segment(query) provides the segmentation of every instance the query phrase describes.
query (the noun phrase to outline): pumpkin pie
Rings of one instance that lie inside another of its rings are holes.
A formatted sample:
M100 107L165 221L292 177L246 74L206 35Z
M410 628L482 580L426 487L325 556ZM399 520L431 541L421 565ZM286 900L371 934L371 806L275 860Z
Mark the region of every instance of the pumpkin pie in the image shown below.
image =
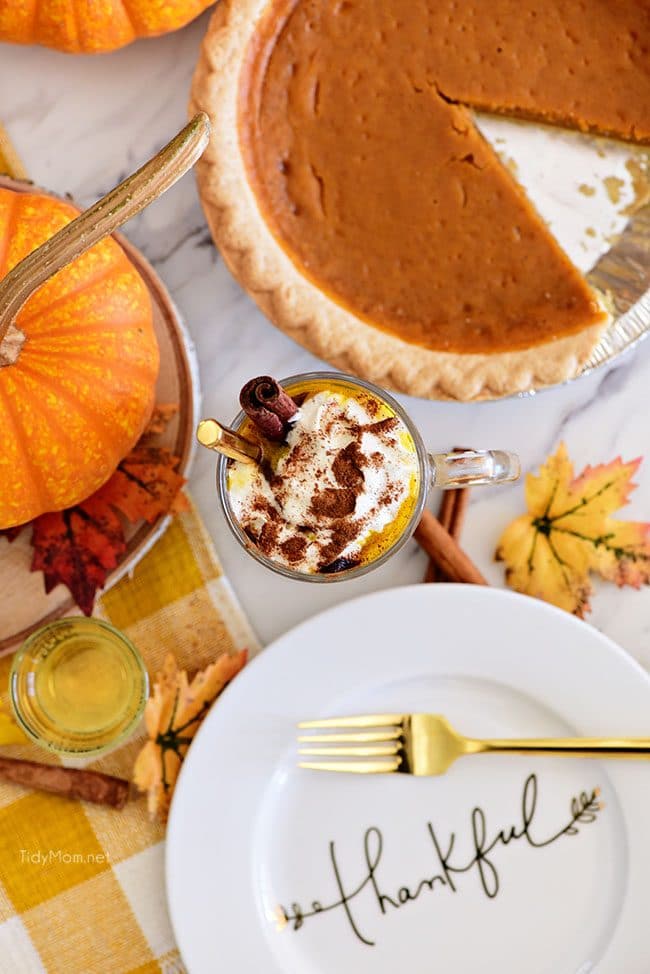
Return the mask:
M576 375L598 341L609 318L601 300L565 255L523 191L473 124L472 108L580 129L636 142L650 142L650 6L637 0L567 0L541 3L528 0L286 0L221 0L210 25L193 84L192 110L205 109L214 121L212 141L198 168L200 190L211 230L229 268L275 323L314 352L342 368L403 392L436 398L476 399L505 395Z

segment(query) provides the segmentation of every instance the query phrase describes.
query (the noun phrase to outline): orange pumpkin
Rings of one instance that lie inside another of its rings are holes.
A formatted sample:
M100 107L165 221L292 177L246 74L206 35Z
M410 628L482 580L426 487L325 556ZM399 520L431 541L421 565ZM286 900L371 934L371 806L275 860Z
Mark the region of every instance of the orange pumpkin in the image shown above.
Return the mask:
M130 451L145 427L153 406L159 358L149 294L144 282L117 242L109 238L99 243L44 284L25 304L13 326L0 342L0 528L21 524L47 511L61 510L89 496L110 477L120 460ZM74 207L55 198L35 193L20 193L0 187L0 277L79 213Z
M39 44L72 53L98 53L120 48L138 38L159 35L178 29L193 20L215 0L0 0L0 40L26 44Z

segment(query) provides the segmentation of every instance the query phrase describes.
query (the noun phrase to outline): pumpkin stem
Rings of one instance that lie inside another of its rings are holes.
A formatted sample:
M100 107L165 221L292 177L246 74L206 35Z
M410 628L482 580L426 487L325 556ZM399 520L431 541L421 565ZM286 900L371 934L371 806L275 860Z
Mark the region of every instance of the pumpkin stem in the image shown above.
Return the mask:
M37 289L51 277L101 240L108 236L170 188L199 158L207 145L210 131L210 123L206 113L198 113L166 146L143 166L18 263L0 282L0 347L4 347L4 340L22 307Z
M25 334L12 323L0 341L0 368L8 365L12 365L17 361L22 347L26 339Z

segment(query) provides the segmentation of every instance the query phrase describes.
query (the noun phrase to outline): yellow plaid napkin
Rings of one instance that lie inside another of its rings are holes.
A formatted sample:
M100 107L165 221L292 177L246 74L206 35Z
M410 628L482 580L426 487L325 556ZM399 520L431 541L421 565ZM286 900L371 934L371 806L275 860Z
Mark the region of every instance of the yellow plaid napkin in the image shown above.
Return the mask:
M164 830L148 820L144 797L129 803L123 811L84 804L0 783L0 974L182 974L184 969L172 937L166 906L163 870ZM187 671L200 669L224 652L258 648L256 640L223 574L217 557L195 508L178 515L130 578L124 579L102 596L95 613L125 632L140 650L153 677L170 649ZM145 738L143 733L119 749L87 766L130 779L134 759ZM29 745L14 745L4 753L48 761L47 753ZM6 686L11 658L0 659L0 686Z

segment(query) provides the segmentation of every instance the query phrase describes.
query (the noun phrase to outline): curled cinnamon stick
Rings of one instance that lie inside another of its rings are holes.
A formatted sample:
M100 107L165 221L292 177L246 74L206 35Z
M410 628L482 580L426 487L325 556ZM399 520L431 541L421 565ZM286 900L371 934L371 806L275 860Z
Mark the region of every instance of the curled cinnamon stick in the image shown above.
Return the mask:
M240 395L240 404L244 412L255 424L263 435L268 439L280 441L284 439L288 430L291 420L298 410L298 406L275 379L269 376L262 376L252 379L243 386Z
M128 781L95 771L70 768L17 759L12 759L0 756L0 777L12 782L32 789L46 791L73 799L78 799L108 806L122 810L128 799L130 786Z
M474 584L487 585L487 581L473 562L447 531L442 526L436 517L426 509L414 534L415 538L430 557L450 581Z

